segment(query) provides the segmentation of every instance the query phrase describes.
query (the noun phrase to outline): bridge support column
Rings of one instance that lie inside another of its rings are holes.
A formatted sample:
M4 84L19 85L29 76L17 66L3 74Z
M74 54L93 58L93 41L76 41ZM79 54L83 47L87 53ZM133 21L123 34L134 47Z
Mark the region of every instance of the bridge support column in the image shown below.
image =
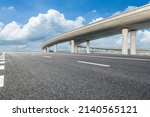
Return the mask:
M57 52L57 44L54 44L54 52Z
M49 47L47 47L46 50L46 52L49 52Z
M71 47L71 53L74 53L75 51L75 41L73 40L72 39L70 43Z
M46 48L44 48L43 51L46 52Z
M90 42L91 41L87 40L87 45L86 52L89 53L90 53Z
M124 28L123 30L122 28L122 54L127 55L128 53L128 31L129 33L128 28Z
M137 31L136 30L132 30L130 33L130 54L132 55L136 55L136 33Z
M75 44L75 53L78 53L78 46L79 45Z

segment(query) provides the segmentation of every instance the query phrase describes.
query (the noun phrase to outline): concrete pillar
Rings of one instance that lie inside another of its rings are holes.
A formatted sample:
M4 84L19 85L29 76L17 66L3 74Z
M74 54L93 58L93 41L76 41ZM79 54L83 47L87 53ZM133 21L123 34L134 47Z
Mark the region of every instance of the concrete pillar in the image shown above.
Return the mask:
M86 52L89 53L90 53L90 43L88 39L87 41L87 45Z
M72 39L70 43L71 49L71 53L74 53L75 51L75 41L73 40Z
M79 48L77 44L77 53L80 53L80 46Z
M46 50L46 52L49 52L49 47L47 47Z
M132 30L130 33L130 54L132 55L136 55L136 33L137 31L136 30Z
M46 48L44 48L43 51L46 52Z
M75 53L78 53L78 46L79 45L75 44Z
M127 55L128 53L128 31L129 33L128 28L124 28L123 30L122 28L122 54Z
M54 44L54 52L57 52L57 44Z
M44 52L47 52L47 48L44 48Z

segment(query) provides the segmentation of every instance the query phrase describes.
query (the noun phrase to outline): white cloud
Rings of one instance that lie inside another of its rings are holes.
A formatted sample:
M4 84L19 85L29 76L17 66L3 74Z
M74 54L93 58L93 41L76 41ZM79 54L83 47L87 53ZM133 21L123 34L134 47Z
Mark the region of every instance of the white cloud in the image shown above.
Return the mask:
M5 6L0 9L3 10L15 11L15 8L13 6L5 7Z
M142 36L141 34L142 38L140 40L141 46L148 48L149 47L150 49L150 31L149 30L146 30L142 31Z
M20 49L18 50L23 49L27 47L24 43L23 45L13 45L12 48L13 50L17 50Z
M129 6L124 10L127 11L133 10L139 7L136 6Z
M69 20L65 18L64 14L61 13L55 10L51 10L53 9L49 10L48 11L48 12L44 14L39 14L39 15L35 17L31 17L26 25L21 25L14 21L6 25L0 24L0 40L20 40L28 40L33 41L50 38L57 35L70 30L77 28L81 26L83 26L84 18L82 17L78 17L74 20Z
M7 24L6 25L1 22L0 23L0 45L4 48L6 44L9 48L11 44L11 48L9 49L16 50L20 49L29 50L33 50L32 48L34 48L34 50L40 49L41 49L40 46L43 41L44 40L48 39L57 35L71 30L79 27L83 26L84 18L82 17L78 17L74 20L70 20L65 18L64 14L52 9L51 9L46 13L36 15L38 16L32 17L31 17L25 25L17 23L16 21L12 21L11 23ZM108 37L105 39L101 39L93 41L90 43L94 46L104 47L111 48L116 48L121 47L122 38L121 35L117 35L117 36ZM150 31L148 30L144 30L142 31L138 31L137 36L138 37L137 42L138 47L150 47ZM91 22L90 23L97 21L104 20L102 19L104 18L100 17L96 19L95 19ZM135 8L137 8L133 6L129 6L129 7L125 9L125 11L130 10ZM61 48L65 47L66 46L62 45Z
M3 29L4 25L1 21L0 24L0 31Z
M137 6L129 6L123 11L118 11L114 13L113 14L112 16L118 15L124 12L125 12L138 8Z
M93 13L96 13L98 11L96 10L92 10Z
M15 11L15 8L13 6L11 6L7 8L9 9L7 10Z
M111 16L115 16L118 15L122 13L121 11L118 11L112 14L114 15Z
M102 19L104 18L100 17L96 19L91 20L93 21L89 23L89 24L99 21L104 20Z
M91 46L93 46L105 48L120 48L121 46L121 35L119 34L120 35L116 35L108 37L103 38L96 40L91 41Z

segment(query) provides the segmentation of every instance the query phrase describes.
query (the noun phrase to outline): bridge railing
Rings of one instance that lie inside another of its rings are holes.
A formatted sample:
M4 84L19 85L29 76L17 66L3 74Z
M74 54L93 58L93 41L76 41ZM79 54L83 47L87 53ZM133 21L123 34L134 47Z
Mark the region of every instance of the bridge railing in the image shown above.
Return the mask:
M121 54L122 49L120 48L106 48L94 47L90 47L90 52L93 53L104 53L108 54L106 53L111 54ZM143 55L150 55L150 48L137 48L136 51L137 49L137 54L140 55L140 54ZM79 52L84 53L86 53L86 46L77 46L80 48L79 51ZM130 53L130 49L128 49L128 53Z

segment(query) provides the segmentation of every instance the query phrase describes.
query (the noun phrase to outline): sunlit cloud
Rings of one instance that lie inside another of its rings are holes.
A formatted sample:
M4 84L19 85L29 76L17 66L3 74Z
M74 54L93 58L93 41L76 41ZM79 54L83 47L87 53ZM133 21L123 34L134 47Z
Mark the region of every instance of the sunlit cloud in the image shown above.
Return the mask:
M61 13L55 10L50 9L47 13L43 14L39 14L38 16L34 17L32 17L29 19L27 24L23 25L20 24L15 21L13 21L10 23L5 25L2 23L0 23L0 40L10 41L23 40L33 41L40 40L44 40L53 37L57 35L73 29L83 26L84 18L82 17L78 17L74 20L70 20L65 18L64 14Z

